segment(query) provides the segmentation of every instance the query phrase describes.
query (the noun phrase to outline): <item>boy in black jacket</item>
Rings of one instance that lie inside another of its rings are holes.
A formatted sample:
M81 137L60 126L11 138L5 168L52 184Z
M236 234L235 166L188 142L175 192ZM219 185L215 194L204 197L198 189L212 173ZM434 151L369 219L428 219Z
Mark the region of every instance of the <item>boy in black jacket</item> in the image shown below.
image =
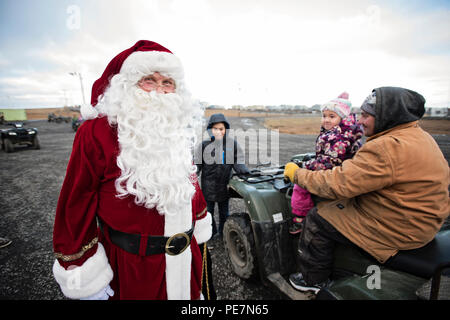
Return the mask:
M196 156L201 154L201 161L197 161L197 176L202 172L201 181L201 186L207 205L207 210L211 213L213 221L213 236L217 233L222 237L224 224L229 214L229 196L227 186L232 174L233 169L239 174L247 174L249 171L244 162L244 155L237 142L233 138L229 137L228 132L230 125L223 114L219 113L211 116L208 123L207 130L211 139L204 140L197 150ZM218 203L219 215L219 226L218 231L214 217L214 209L216 201Z

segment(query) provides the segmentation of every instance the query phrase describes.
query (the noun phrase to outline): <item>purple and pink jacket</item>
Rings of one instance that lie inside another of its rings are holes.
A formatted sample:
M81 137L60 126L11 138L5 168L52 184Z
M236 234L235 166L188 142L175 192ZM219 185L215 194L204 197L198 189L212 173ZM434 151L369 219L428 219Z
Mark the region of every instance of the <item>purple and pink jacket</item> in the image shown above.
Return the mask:
M303 168L315 171L331 169L336 166L340 166L344 160L352 158L361 146L361 140L363 133L362 128L357 124L356 115L352 113L346 118L341 121L339 125L327 130L322 127L316 141L316 158L303 163ZM314 205L310 193L306 190L295 184L291 202L292 212L295 216L304 217L307 213Z

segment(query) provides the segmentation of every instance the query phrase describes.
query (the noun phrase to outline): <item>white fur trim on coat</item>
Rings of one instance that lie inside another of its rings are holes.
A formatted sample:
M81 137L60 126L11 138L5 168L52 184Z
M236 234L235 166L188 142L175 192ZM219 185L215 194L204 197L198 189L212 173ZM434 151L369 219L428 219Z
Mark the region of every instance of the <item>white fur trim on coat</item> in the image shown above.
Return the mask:
M73 299L78 299L88 297L98 292L107 286L113 278L113 272L110 266L104 249L101 243L98 243L97 252L91 257L85 261L83 265L72 269L67 270L59 264L58 260L55 260L53 267L53 274L63 293L67 297Z
M191 247L189 246L183 253L173 256L165 254L166 260L166 287L168 300L187 300L191 299L191 292L190 288L191 282L191 272L192 256ZM164 236L169 237L177 233L181 233L187 231L192 227L192 217L191 206L186 206L185 212L181 212L176 215L165 215L165 229ZM196 225L194 231L194 235L198 243L206 242L212 235L212 216L208 212L207 215L202 219L196 221Z
M194 231L194 235L196 239L198 244L200 244L204 243L210 239L212 235L212 215L208 211L205 217L201 219L196 221L196 223Z
M189 246L185 251L180 254L172 256L172 255L165 254L166 262L166 287L168 300L191 300L191 294L190 286L191 282L191 266L192 260L191 247ZM192 228L192 204L186 206L184 211L182 213L181 211L174 215L165 214L165 227L164 236L169 237L175 234L185 232Z
M80 112L83 119L85 120L89 120L97 118L99 114L97 110L97 109L89 104L82 104L80 108Z

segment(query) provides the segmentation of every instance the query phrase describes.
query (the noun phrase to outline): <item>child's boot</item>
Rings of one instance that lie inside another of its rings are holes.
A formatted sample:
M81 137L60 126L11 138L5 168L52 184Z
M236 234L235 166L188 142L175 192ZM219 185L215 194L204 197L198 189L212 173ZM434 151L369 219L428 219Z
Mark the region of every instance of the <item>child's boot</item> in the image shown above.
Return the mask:
M302 231L302 227L304 218L300 217L294 217L292 221L292 223L289 229L289 233L294 235L299 233Z

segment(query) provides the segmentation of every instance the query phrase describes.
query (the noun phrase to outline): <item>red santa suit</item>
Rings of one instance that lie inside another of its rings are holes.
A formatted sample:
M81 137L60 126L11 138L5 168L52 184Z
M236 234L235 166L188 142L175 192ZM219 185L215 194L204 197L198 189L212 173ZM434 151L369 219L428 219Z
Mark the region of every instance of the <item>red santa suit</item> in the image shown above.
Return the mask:
M99 292L109 284L114 291L113 299L199 299L201 291L202 256L197 244L205 242L211 237L211 216L206 210L206 204L196 179L193 183L196 190L191 202L191 206L187 206L182 214L173 215L161 215L156 208L148 209L135 203L134 195L118 199L115 182L122 172L117 165L119 150L117 127L109 124L107 117L99 117L86 121L77 131L65 178L57 206L54 229L54 251L56 256L53 271L56 280L67 297L75 299L85 298ZM151 240L150 236L161 236L170 237L180 233L185 233L193 228L193 234L190 243L182 253L171 255L171 251L153 254L147 252ZM131 253L112 242L111 230L134 237L136 253ZM135 44L133 51L138 51L149 46L153 49L156 44L148 41ZM122 62L131 53L129 52L122 58ZM101 222L102 230L99 228L97 220ZM93 99L99 97L93 91Z

